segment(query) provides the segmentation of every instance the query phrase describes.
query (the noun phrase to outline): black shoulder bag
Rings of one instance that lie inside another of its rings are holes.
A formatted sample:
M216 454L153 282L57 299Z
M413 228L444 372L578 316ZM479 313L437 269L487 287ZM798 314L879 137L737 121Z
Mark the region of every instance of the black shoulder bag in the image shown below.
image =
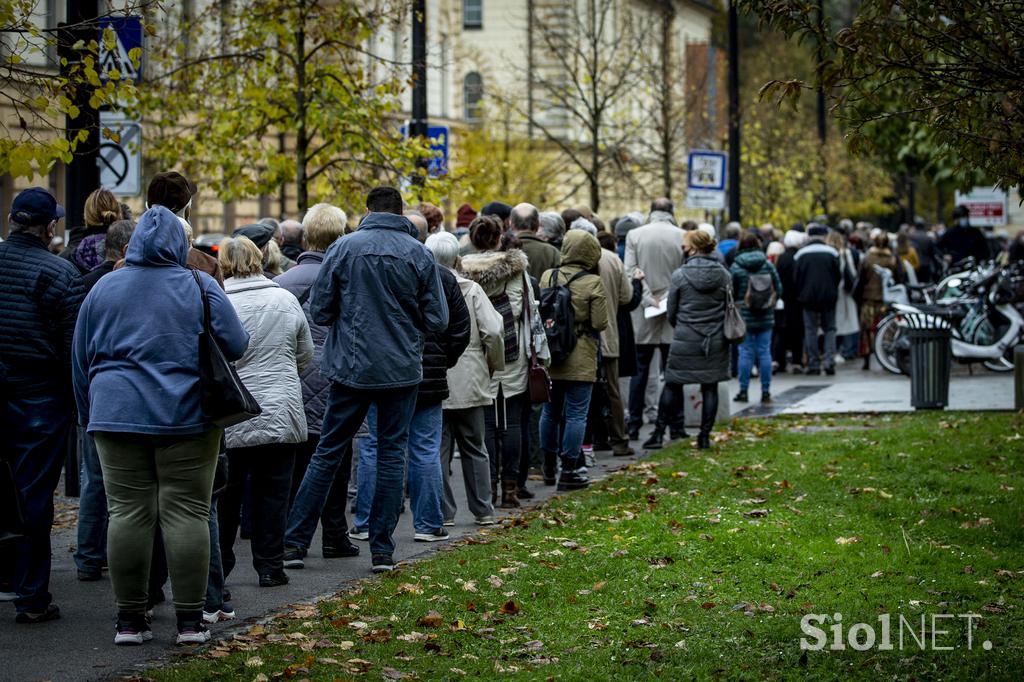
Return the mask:
M212 334L209 300L198 273L194 270L192 273L199 287L203 304L203 329L199 335L199 366L201 397L201 407L206 419L219 427L224 428L249 420L261 414L262 409L241 380L232 364L227 360Z

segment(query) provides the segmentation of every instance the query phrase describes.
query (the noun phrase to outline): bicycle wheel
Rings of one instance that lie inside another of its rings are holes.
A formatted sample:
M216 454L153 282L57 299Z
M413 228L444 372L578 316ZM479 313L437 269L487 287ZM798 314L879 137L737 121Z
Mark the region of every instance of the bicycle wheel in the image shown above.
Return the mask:
M898 353L899 342L903 335L903 329L899 323L899 316L891 313L878 322L876 330L873 347L874 354L880 365L887 371L894 374L908 374L907 368L902 366Z
M974 329L970 339L970 344L985 346L995 344L1005 330L995 328L990 320L986 319L980 322ZM1000 359L986 360L982 363L985 368L995 372L1009 372L1013 370L1013 348L1015 344L1010 344Z

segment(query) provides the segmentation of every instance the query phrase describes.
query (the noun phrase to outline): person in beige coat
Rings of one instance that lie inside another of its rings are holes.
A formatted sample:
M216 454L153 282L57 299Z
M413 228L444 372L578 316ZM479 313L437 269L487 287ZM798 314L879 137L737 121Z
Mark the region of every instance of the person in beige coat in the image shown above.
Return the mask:
M526 311L525 296L530 295L532 311L538 308L528 277L528 259L520 249L498 250L503 230L501 222L492 216L479 216L470 226L471 243L478 252L461 256L459 274L480 286L503 320L502 344L505 367L491 376L490 389L494 398L493 407L485 409L486 440L491 470L492 502L497 500L497 484L502 483L502 508L518 508L518 481L522 450L522 421L530 406L527 379L529 363L528 341L531 331L531 321Z
M485 411L494 401L495 393L492 389L492 374L505 368L503 333L503 321L480 285L459 275L456 270L459 264L459 242L451 233L439 232L427 237L426 245L439 265L453 271L469 311L471 329L469 344L456 364L446 372L450 396L442 402L443 422L441 449L444 484L442 506L444 525L453 525L457 506L450 483L451 467L455 444L458 445L468 507L477 525L494 525L494 512L490 492L490 463L485 441Z
M682 238L684 233L677 225L672 213L674 205L668 198L653 200L647 225L630 230L626 238L625 255L625 273L631 277L638 269L645 273L642 304L633 313L637 358L637 373L631 378L629 392L629 439L638 439L643 420L646 387L655 350L659 350L661 371L665 368L673 332L665 313L650 318L645 315L645 308L664 306L670 290L672 273L683 264Z

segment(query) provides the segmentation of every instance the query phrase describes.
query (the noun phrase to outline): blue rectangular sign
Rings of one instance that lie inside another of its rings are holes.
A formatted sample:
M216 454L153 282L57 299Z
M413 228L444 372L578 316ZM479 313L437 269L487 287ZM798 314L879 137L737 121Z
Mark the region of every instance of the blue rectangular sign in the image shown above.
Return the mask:
M698 190L724 191L726 183L727 167L727 154L720 152L699 150L690 152L688 163L688 188Z
M430 150L434 153L428 161L427 168L430 176L437 177L447 174L449 158L449 142L450 132L448 126L428 126L428 134ZM403 136L408 136L408 126L402 125L401 130Z
M144 32L141 17L137 16L119 16L112 15L101 17L99 21L99 70L101 80L105 82L107 73L113 69L119 72L122 80L140 81L142 76L142 65L141 58L138 67L132 64L129 55L131 50L143 47ZM106 29L113 29L116 39L114 46L110 48L103 39L103 34Z

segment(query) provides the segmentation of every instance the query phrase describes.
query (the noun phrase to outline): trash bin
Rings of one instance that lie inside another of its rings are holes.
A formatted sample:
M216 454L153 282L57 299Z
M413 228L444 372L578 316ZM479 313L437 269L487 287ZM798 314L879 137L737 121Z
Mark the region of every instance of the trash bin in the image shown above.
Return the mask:
M910 347L911 403L915 409L944 409L948 404L952 358L951 339L952 333L950 324L946 318L932 314L911 314L905 316L908 327L907 331Z

